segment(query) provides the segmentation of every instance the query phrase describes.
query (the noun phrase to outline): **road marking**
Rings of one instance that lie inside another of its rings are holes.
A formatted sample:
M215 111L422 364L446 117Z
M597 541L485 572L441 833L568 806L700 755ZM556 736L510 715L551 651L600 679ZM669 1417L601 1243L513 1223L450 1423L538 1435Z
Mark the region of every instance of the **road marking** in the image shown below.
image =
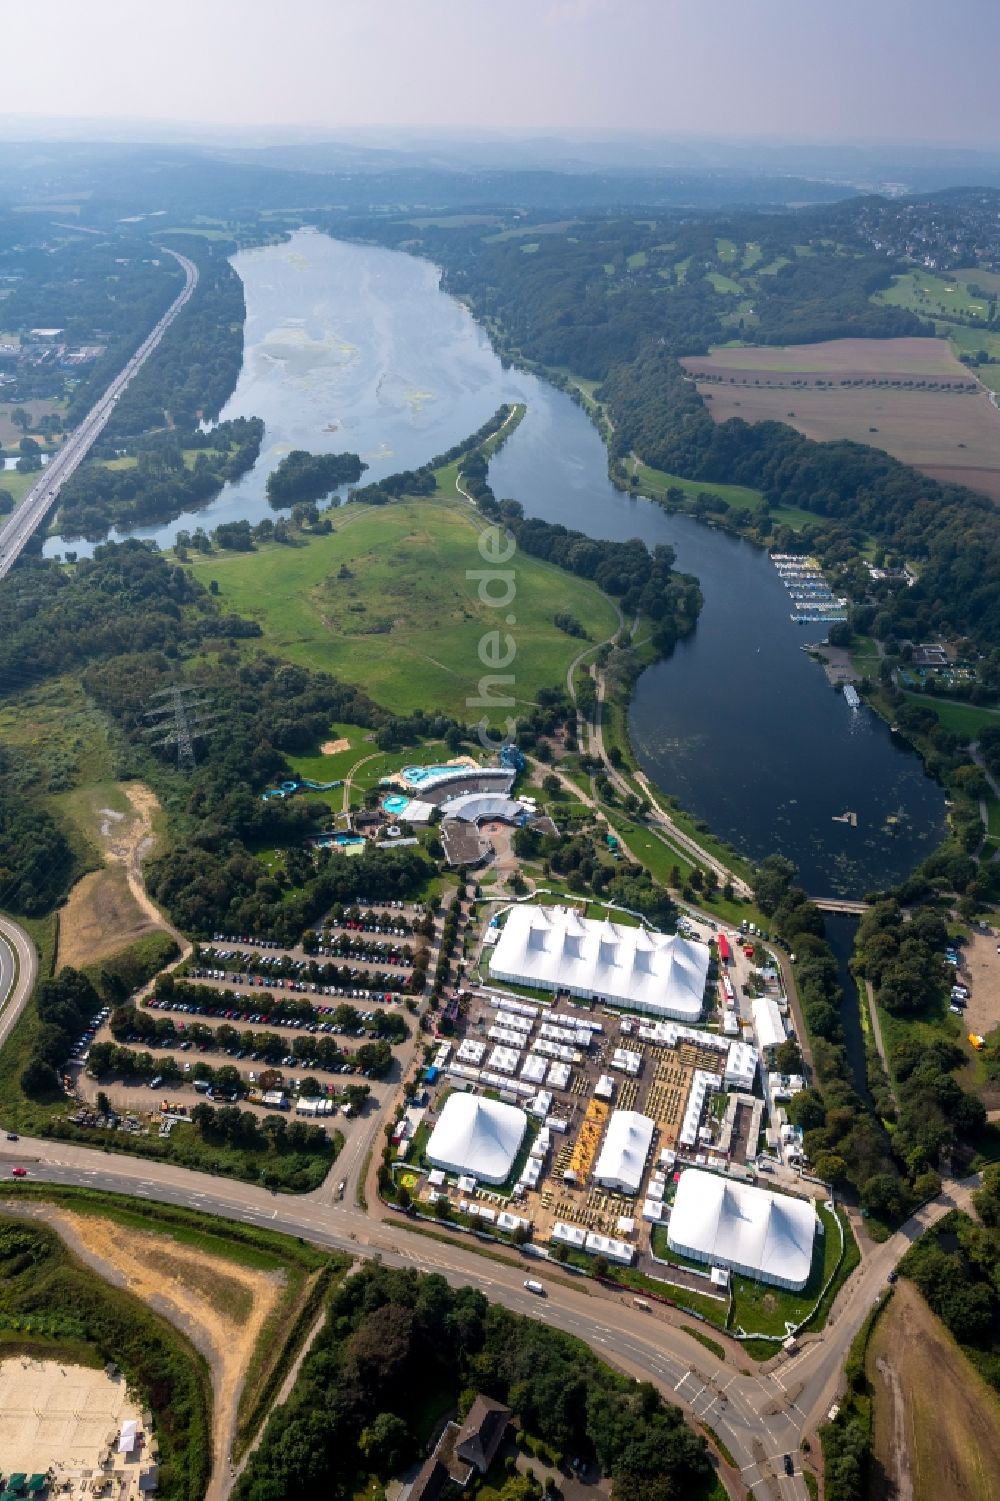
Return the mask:
M692 1374L691 1369L685 1371L684 1375L680 1379L674 1386L673 1389L676 1393L684 1383Z

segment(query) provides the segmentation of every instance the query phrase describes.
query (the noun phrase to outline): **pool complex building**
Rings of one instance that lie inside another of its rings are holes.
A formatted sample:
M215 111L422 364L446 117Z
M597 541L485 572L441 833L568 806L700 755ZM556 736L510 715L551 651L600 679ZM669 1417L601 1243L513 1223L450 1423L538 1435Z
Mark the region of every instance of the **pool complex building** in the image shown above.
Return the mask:
M471 778L483 779L507 792L513 783L517 772L511 767L498 767L486 768L478 766L470 757L456 762L426 766L405 766L393 777L384 779L387 785L399 785L406 791L425 794L454 781L465 781Z

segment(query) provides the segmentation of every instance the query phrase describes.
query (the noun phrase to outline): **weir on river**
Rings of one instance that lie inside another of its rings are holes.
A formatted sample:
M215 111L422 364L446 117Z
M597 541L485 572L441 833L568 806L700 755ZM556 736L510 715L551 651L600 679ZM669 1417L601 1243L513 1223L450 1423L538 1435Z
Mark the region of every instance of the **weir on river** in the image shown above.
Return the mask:
M245 285L247 315L244 369L222 417L259 415L267 424L261 456L253 470L202 510L136 533L171 547L178 530L274 515L264 495L267 476L288 449L359 452L369 465L366 481L416 466L475 431L503 401L525 401L528 414L489 467L497 497L516 497L527 513L598 536L674 546L679 568L698 576L706 603L694 635L640 677L630 715L630 732L641 767L659 788L753 859L777 850L795 861L807 891L856 900L867 890L899 882L945 835L945 798L912 751L898 744L867 707L853 713L800 648L801 628L789 620L788 595L763 550L723 532L620 493L609 483L604 445L585 413L566 394L519 370L506 370L465 308L440 291L435 267L404 254L300 231L287 243L239 253L233 261ZM89 551L85 544L50 539L45 552ZM857 826L833 820L846 808L857 812Z

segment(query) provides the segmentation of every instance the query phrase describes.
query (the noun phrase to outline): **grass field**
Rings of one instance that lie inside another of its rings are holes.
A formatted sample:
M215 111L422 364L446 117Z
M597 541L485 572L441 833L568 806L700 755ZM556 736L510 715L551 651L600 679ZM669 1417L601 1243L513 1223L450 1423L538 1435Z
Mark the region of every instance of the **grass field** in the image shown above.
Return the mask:
M490 563L479 548L480 525L467 504L436 498L379 507L350 506L337 513L336 532L290 548L272 544L252 554L213 555L190 564L201 580L216 579L223 604L260 621L268 646L287 658L330 671L363 687L373 698L400 711L439 708L468 720L488 711L476 703L480 680L489 673L514 675L511 694L518 704L532 703L541 686L559 686L583 643L556 628L552 617L560 610L575 616L595 643L612 634L618 623L613 605L592 585L524 554L505 564ZM503 604L483 603L478 579L466 576L479 569L496 575L482 586ZM503 668L489 666L490 657L510 653L509 633L516 653ZM498 706L490 717L501 721L512 709Z
M978 707L957 701L942 699L933 696L913 693L906 693L905 700L922 708L929 708L936 714L941 724L951 732L965 736L968 743L974 741L983 728L1000 726L1000 712Z
M1000 1468L1000 1403L913 1286L901 1277L890 1304L876 1326L867 1353L867 1373L874 1395L873 1445L877 1471L884 1477L884 1487L870 1492L877 1497L953 1498L957 1501L993 1501Z
M635 473L643 490L655 497L665 497L668 488L679 488L688 497L693 499L700 493L710 494L724 501L730 509L756 509L763 503L761 492L750 487L694 481L656 469L640 461L635 467Z
M948 275L936 275L921 269L894 277L892 287L875 295L874 300L888 305L902 307L926 317L957 315L965 318L985 319L989 313L989 300L971 295L968 285L969 279L981 284L981 277L990 274L970 271Z
M721 273L715 271L707 273L706 278L711 284L716 292L725 295L743 296L745 289L735 280Z
M994 391L1000 390L1000 334L989 330L941 320L936 326L939 336L948 338L952 348L958 357L970 355L977 356L985 353L993 363L979 363L974 369L975 376L988 389Z
M917 389L899 384L918 380L960 386L976 379L959 361L946 341L936 339L897 339L889 340L841 340L784 348L724 347L707 356L685 359L684 366L693 375L715 421L738 417L750 422L773 420L785 422L816 442L845 438L880 448L942 482L965 484L1000 501L1000 417L984 390ZM843 385L844 381L881 383Z

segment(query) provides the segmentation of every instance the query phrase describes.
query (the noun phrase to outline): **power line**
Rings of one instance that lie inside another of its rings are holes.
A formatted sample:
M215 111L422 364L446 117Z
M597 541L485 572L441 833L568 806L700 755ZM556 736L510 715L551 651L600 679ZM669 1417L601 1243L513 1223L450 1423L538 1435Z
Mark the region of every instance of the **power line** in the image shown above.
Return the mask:
M177 766L179 772L192 772L196 765L194 742L212 733L221 726L217 722L221 716L215 711L201 713L205 709L209 709L209 701L194 699L190 696L200 691L193 685L176 684L153 695L149 702L164 701L157 707L148 709L144 717L155 722L145 733L150 736L159 735L160 739L150 740L152 749L175 745L177 749Z

